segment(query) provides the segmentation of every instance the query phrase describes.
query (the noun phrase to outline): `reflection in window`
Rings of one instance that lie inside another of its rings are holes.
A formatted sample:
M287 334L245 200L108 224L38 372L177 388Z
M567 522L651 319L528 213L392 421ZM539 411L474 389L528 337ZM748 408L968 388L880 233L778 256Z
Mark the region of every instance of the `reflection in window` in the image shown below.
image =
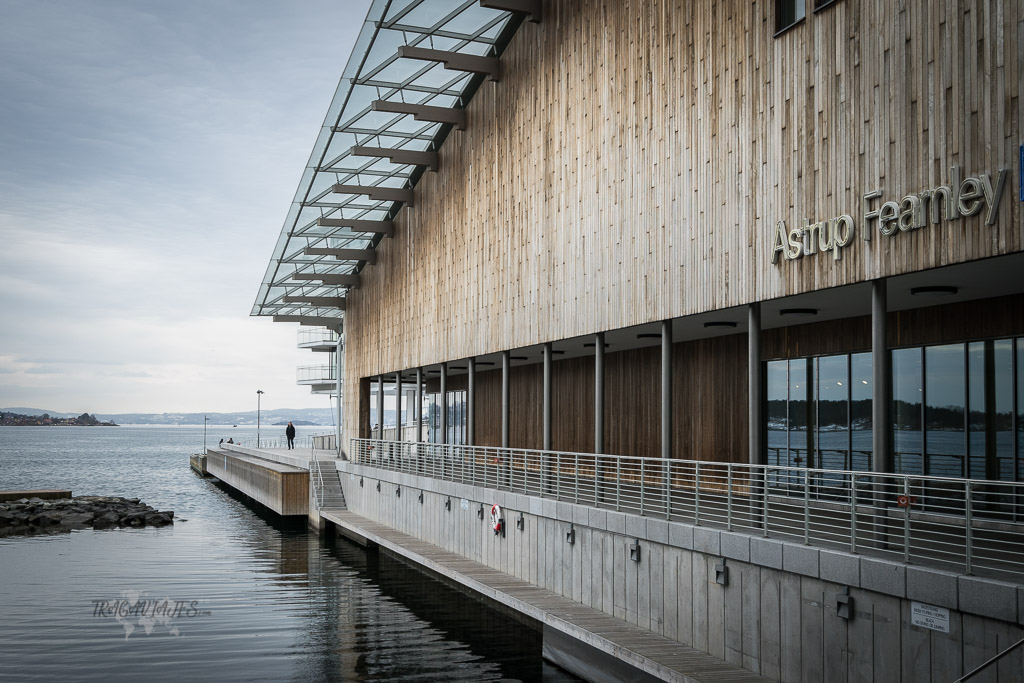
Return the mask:
M999 480L1020 480L1024 474L1020 460L1024 449L1024 337L891 350L893 466L897 473ZM872 361L870 352L778 361L766 362L767 464L864 471L873 467L872 402Z
M776 0L775 6L776 22L776 33L780 32L792 26L800 21L804 18L806 13L805 0Z
M815 438L817 453L817 459L815 466L828 469L847 469L850 451L849 434L849 386L848 355L816 358L817 367L816 416Z
M926 347L925 352L925 466L925 474L936 476L963 477L966 452L965 433L965 389L964 344Z
M466 391L447 391L447 444L466 444L467 414ZM432 443L438 443L442 442L441 423L441 412L440 393L428 393L428 441Z
M850 396L851 442L851 461L848 469L857 470L870 470L872 466L873 440L872 427L872 375L873 369L871 353L859 353L850 355Z
M895 349L892 353L892 414L894 465L897 472L923 474L923 453L921 413L923 384L921 348Z
M767 463L778 465L842 470L855 469L866 470L871 468L871 353L849 354L807 359L779 360L766 363Z
M777 465L788 461L788 360L771 361L766 364L766 394L767 404L766 408L767 430L766 436L768 463Z

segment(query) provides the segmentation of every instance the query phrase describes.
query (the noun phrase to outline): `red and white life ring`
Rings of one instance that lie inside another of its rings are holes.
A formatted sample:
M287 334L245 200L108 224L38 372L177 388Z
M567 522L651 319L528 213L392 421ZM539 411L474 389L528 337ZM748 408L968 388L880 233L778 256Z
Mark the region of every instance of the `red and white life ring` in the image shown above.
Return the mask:
M501 533L503 521L501 510L497 504L493 504L491 509L490 518L495 535Z

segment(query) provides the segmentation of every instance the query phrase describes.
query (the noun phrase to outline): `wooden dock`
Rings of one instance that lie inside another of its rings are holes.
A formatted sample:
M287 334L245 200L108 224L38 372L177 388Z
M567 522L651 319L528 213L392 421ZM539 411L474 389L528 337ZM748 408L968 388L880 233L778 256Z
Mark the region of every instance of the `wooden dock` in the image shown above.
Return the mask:
M572 648L589 662L582 662L591 672L600 673L601 664L596 665L592 658L605 656L608 667L627 665L633 669L639 681L645 678L690 683L719 682L739 683L770 680L746 670L541 588L345 510L322 511L322 518L335 524L343 534L373 543L531 618L544 625L545 656L571 670L574 664L559 657L573 658ZM604 674L609 681L621 678L622 673L605 669ZM549 652L549 641L559 646Z

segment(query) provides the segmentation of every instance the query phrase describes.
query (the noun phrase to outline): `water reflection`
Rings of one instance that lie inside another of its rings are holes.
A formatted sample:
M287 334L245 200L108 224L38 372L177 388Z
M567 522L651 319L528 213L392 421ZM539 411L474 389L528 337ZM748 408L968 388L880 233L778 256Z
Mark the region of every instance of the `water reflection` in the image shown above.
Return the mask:
M368 556L360 548L307 533L304 520L286 522L188 470L187 456L202 439L202 427L176 429L0 428L0 487L71 487L75 492L136 496L162 509L175 509L179 523L162 529L83 531L57 536L0 540L0 602L5 608L0 623L0 680L85 681L202 681L527 680L572 680L542 663L537 632L389 558ZM150 623L94 615L94 602L124 599L126 593L145 599L195 601L198 615Z

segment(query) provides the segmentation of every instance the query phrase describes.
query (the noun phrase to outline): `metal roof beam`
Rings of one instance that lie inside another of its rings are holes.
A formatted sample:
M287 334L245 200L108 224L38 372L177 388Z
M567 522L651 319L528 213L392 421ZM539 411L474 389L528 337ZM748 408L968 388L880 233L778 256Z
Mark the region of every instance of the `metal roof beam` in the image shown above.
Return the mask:
M412 189L375 186L365 186L341 184L336 184L331 187L331 192L338 194L358 194L368 196L371 200L380 201L392 201L401 202L411 207L414 206L414 194Z
M493 81L498 81L500 77L500 62L498 58L409 46L399 46L398 51L398 56L403 58L439 62L447 69L475 73L485 74Z
M349 153L356 156L388 158L394 164L404 164L425 166L433 171L437 171L438 161L438 156L437 152L366 146L353 146Z
M528 20L534 23L540 22L541 16L541 0L480 0L480 6L489 9L519 13L523 13L528 16Z
M310 255L333 256L339 260L358 261L365 261L371 264L375 264L376 260L376 252L371 249L362 250L358 249L330 248L313 247L305 247L303 251L305 255Z
M338 331L342 324L342 318L320 317L312 316L290 315L273 315L273 322L289 322L307 326L326 327Z
M388 236L393 236L393 221L387 221L366 220L350 219L340 219L319 217L316 223L317 227L347 228L355 232L382 234Z
M393 113L412 114L417 121L424 121L453 124L458 130L466 130L466 115L465 110L435 106L380 100L376 100L371 103L372 110Z
M284 295L281 300L283 303L298 304L308 304L314 306L328 308L336 308L344 311L346 307L346 299L342 297L308 296L294 296Z
M329 274L307 273L293 273L290 279L300 281L319 281L325 284L338 285L346 285L357 289L360 285L361 279L359 274Z

